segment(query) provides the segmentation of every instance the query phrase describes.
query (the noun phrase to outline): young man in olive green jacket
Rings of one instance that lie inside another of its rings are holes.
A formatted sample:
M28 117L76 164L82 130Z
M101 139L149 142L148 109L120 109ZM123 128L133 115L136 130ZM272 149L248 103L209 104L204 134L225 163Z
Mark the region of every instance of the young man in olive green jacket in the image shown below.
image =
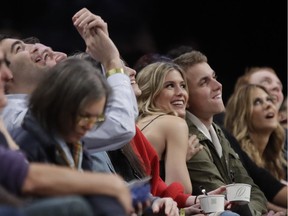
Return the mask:
M189 92L189 101L186 116L186 120L189 127L189 133L197 135L200 143L204 148L187 162L189 172L193 187L193 194L201 194L200 186L204 187L207 191L213 190L221 185L227 185L236 182L246 183L252 185L250 203L247 205L233 205L232 208L233 211L246 216L250 215L255 216L265 214L267 211L266 205L267 201L264 195L257 185L253 181L242 164L238 155L232 148L229 142L225 137L222 131L213 121L213 116L224 111L225 109L222 98L222 85L216 79L216 75L207 62L207 57L199 51L193 51L184 54L174 59L174 62L180 65L184 70L187 76Z

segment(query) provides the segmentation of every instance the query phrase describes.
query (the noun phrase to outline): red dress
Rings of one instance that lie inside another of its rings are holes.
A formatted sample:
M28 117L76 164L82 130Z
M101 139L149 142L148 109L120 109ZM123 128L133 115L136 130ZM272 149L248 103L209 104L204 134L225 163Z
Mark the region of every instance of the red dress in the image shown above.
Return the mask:
M154 196L163 197L169 197L173 198L173 200L177 202L179 208L185 207L186 200L191 194L184 194L184 188L182 184L178 182L175 182L167 186L165 182L161 178L159 174L159 158L156 151L146 138L140 129L136 125L136 133L134 137L131 142L131 144L136 154L142 161L146 169L146 174L152 177L151 182L151 192Z

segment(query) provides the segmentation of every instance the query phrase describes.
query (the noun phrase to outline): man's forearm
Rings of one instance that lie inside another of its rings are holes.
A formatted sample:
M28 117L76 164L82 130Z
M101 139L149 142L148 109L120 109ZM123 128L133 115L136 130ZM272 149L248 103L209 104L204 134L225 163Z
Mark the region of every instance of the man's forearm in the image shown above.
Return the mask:
M99 194L117 197L122 192L126 186L123 180L119 177L113 174L98 173L86 172L81 172L67 168L50 165L39 164L35 163L31 163L28 173L23 185L22 190L23 194L44 195L66 195L70 194L89 195L95 195Z

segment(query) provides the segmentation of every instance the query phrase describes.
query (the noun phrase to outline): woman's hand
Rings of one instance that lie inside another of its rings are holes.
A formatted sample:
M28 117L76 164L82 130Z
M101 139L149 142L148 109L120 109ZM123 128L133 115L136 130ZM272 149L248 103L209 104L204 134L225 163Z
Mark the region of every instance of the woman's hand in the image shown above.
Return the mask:
M187 216L191 215L196 216L207 216L201 212L203 212L204 211L200 208L200 204L198 203L199 204L195 204L189 207L185 207L184 209L185 211L185 215Z
M199 142L199 140L196 135L191 135L190 133L188 141L188 146L186 158L186 161L188 161L195 155L200 151L204 148L203 147Z
M152 205L152 210L154 214L156 213L163 212L163 215L168 216L179 216L179 210L177 206L177 203L171 198L165 197L167 198L159 198L154 201Z

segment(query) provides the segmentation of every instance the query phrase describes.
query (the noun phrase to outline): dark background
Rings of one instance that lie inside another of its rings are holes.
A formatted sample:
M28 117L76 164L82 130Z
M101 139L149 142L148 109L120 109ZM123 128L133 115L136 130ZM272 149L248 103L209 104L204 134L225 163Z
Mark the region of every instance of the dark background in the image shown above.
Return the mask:
M223 85L223 98L225 103L231 93L237 78L247 66L272 66L276 71L284 85L284 94L287 94L287 0L193 0L172 0L168 1L148 0L42 0L35 1L28 0L1 1L0 22L0 32L13 32L23 37L36 36L45 44L50 46L54 49L70 54L76 51L85 49L84 43L73 26L71 19L74 13L83 7L87 7L91 11L99 15L108 23L110 36L119 49L121 54L131 67L141 55L151 52L157 52L163 54L179 45L190 45L206 54L210 65L216 72Z

